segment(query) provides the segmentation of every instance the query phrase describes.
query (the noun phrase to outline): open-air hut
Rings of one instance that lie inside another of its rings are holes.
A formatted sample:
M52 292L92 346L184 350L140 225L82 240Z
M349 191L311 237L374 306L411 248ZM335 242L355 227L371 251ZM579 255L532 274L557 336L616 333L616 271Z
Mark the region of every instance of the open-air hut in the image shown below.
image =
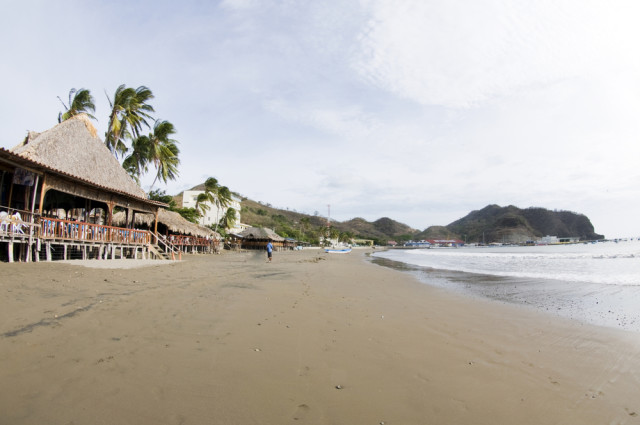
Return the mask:
M285 246L285 242L284 238L278 235L272 229L253 227L251 227L241 232L240 235L242 238L242 249L266 249L266 245L271 241L275 250L281 250Z
M221 236L216 232L206 227L201 226L191 222L182 217L179 213L167 210L163 208L159 208L157 218L157 233L160 238L183 252L195 252L210 253L219 252L221 240ZM152 229L155 225L155 216L152 214L135 214L135 226L141 228ZM113 221L115 225L120 225L124 224L126 218L124 212L119 212L114 215ZM164 244L160 243L161 249Z
M159 207L165 204L147 199L146 194L126 172L97 135L97 131L85 114L79 114L42 133L29 132L24 141L10 150L0 149L0 211L19 218L19 226L3 226L0 241L5 242L0 248L7 251L10 262L13 257L15 244L20 245L21 256L25 261L38 260L41 253L47 259L54 257L66 257L69 250L73 251L72 255L108 257L109 252L113 259L117 248L122 256L133 252L136 256L140 247L144 258L146 247L152 243L153 235L149 232L137 232L132 229L132 219L137 212L156 215ZM123 228L112 227L112 216L117 209L124 211L127 219Z

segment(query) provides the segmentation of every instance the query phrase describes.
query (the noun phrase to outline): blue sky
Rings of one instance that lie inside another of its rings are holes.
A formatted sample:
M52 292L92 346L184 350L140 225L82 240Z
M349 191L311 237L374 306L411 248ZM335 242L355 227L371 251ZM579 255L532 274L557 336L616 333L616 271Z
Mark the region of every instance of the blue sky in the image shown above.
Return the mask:
M225 186L255 200L304 212L325 214L329 203L333 219L390 217L421 230L431 225L444 225L489 204L571 210L588 215L598 232L610 237L640 236L640 55L640 3L633 1L512 1L490 0L395 1L379 0L348 1L234 0L218 2L194 1L26 1L1 3L0 30L2 94L0 108L3 125L0 146L8 148L18 143L29 130L44 131L54 124L71 87L90 89L96 100L99 134L104 134L108 112L107 97L121 84L150 87L155 94L156 116L176 125L182 163L179 180L160 187L172 195L214 176Z

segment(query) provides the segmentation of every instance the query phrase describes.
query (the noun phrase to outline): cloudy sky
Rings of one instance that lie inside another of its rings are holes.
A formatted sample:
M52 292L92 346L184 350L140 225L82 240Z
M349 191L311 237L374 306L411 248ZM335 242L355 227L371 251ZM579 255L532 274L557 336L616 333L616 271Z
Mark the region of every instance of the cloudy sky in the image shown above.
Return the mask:
M71 88L89 88L96 99L97 129L104 135L108 113L108 99L119 85L150 87L157 118L169 120L177 127L182 161L179 180L161 188L173 195L213 176L236 193L279 207L326 215L329 203L333 219L390 217L421 230L431 225L445 225L489 204L529 206L576 211L589 216L597 231L611 237L640 235L640 3L635 0L522 0L374 0L296 1L292 0L166 1L1 1L0 27L1 147L10 148L23 139L28 130L43 131L53 126Z

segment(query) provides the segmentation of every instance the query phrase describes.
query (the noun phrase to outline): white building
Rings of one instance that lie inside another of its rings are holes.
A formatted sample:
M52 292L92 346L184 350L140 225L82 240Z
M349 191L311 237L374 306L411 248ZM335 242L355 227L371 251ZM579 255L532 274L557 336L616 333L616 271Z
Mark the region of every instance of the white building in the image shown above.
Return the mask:
M215 226L226 213L227 208L219 207L207 201L203 203L210 207L199 220L199 224L205 226ZM234 228L230 229L230 233L238 233L249 226L241 224L240 214L241 210L240 200L236 196L232 195L232 199L229 208L233 208L236 212L236 220ZM206 191L202 190L185 190L182 195L182 208L195 208L196 206L198 196Z

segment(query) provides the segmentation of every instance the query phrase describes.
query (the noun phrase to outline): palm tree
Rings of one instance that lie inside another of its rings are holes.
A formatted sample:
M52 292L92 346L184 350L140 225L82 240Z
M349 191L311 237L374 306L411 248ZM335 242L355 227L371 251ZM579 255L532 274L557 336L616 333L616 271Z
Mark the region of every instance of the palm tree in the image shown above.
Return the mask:
M228 208L232 201L232 196L231 192L228 187L219 185L218 180L212 177L205 180L205 194L209 202L217 207L217 211ZM219 221L219 217L216 217L216 226L215 230L217 231Z
M211 178L207 178L204 184L205 191L206 197L207 195L208 200L211 204L215 204L215 200L217 193L219 187L220 187L217 179L213 177L209 177Z
M170 122L157 120L154 125L153 132L147 135L139 136L132 141L131 152L124 160L122 165L129 174L133 178L140 184L140 177L148 171L148 165L153 164L156 169L156 175L152 184L151 189L159 179L165 183L169 180L173 180L178 176L179 154L178 141L169 138L170 135L176 133L174 127Z
M209 201L209 198L206 193L201 193L197 196L196 200L195 209L202 217L210 208L210 205L207 204L207 201Z
M65 112L60 112L58 116L58 122L60 123L80 113L86 113L91 119L96 120L92 113L95 113L95 107L94 100L89 90L82 88L78 90L72 88L69 92L69 100L67 106L58 95L58 98L65 108Z
M166 184L168 180L175 180L178 175L178 166L180 162L178 157L179 153L178 142L169 137L175 133L175 127L170 122L157 120L154 125L153 132L149 135L150 145L150 150L148 160L156 167L156 176L151 186L152 188L158 179Z
M226 229L232 228L234 226L237 219L236 210L233 208L228 208L223 216L220 220L219 225ZM217 232L217 228L216 226L216 230Z
M126 87L125 85L121 85L117 89L114 95L113 99L108 98L111 110L107 131L105 135L105 143L114 155L123 154L128 150L125 141L127 138L134 139L138 138L143 125L150 127L146 119L152 119L150 113L155 111L148 102L155 97L149 88L141 86L136 89Z
M132 141L132 147L131 152L124 160L122 164L123 167L132 178L140 185L140 177L148 171L148 165L150 161L152 146L152 144L149 136L142 136Z

